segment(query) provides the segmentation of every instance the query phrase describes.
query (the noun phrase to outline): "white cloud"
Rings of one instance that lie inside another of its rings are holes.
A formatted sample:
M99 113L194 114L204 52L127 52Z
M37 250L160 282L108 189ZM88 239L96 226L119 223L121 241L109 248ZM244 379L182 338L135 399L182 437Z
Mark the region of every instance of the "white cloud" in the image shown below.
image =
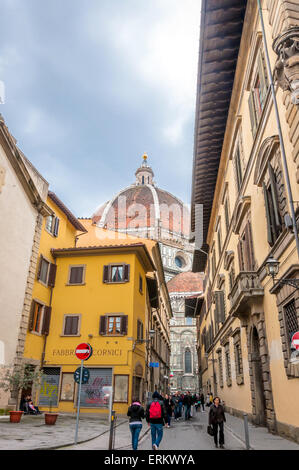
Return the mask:
M185 124L194 112L195 104L200 17L201 0L151 0L146 7L127 8L126 10L116 11L108 17L104 27L106 34L99 30L96 20L101 11L101 6L98 7L98 13L89 11L85 25L88 33L92 40L98 40L102 48L104 38L121 58L146 85L155 89L163 95L164 106L167 106L167 116L161 126L161 135L174 145L183 137L183 129Z

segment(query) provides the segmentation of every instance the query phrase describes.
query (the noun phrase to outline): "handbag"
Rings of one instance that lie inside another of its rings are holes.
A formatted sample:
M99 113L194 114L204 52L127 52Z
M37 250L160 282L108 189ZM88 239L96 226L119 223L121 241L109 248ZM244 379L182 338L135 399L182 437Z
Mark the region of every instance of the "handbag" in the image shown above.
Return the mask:
M210 436L214 436L213 427L210 425L208 425L207 428L207 432Z

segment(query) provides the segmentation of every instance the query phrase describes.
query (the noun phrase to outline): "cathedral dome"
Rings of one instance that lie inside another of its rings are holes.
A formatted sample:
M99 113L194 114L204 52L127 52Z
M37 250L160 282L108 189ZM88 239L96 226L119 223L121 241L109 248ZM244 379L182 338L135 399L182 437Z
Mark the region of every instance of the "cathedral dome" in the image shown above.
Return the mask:
M146 238L151 238L159 240L189 240L190 215L189 210L179 199L168 192L157 187L153 180L154 174L152 169L147 162L147 155L144 155L142 164L135 173L136 179L135 183L121 191L97 210L92 218L94 223L103 228L129 233Z

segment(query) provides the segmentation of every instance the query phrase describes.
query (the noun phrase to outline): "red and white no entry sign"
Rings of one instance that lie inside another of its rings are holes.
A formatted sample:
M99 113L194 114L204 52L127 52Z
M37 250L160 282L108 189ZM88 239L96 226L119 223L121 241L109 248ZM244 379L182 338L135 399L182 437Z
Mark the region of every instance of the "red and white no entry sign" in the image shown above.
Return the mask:
M81 360L87 360L92 354L92 348L90 344L86 343L82 343L78 345L75 351L76 357Z
M297 332L293 335L292 339L292 343L298 352L299 348L299 332Z

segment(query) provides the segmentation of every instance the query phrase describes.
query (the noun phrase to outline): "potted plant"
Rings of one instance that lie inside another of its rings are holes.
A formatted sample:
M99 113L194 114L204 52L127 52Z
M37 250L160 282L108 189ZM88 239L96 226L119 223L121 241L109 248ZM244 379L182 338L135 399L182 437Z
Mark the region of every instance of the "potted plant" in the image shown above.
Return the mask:
M2 376L0 380L0 389L2 389L6 392L11 392L12 395L16 397L17 403L17 410L9 411L10 417L10 422L15 423L19 423L24 412L18 409L19 397L21 390L29 388L34 382L39 381L40 377L40 372L30 367L19 366L15 367L6 367L6 370Z
M55 425L58 415L58 413L52 413L52 402L50 399L49 412L44 414L45 418L45 424L48 425Z

